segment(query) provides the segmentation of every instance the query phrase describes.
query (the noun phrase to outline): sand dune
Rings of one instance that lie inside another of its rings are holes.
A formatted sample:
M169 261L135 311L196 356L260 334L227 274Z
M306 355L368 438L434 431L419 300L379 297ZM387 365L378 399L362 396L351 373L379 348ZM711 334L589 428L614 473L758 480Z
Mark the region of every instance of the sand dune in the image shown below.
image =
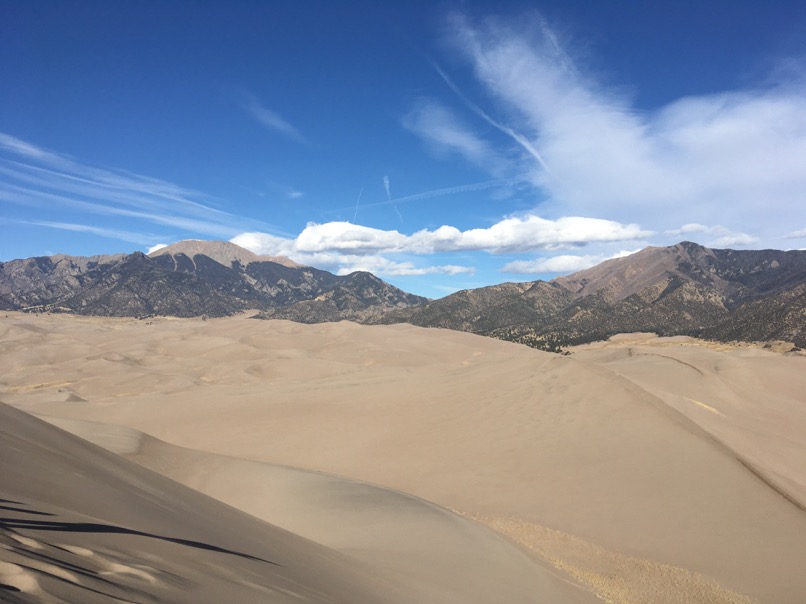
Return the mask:
M420 499L391 490L330 475L196 451L174 446L129 428L76 420L49 418L54 424L252 515L355 558L409 584L415 585L434 602L534 602L538 593L543 600L562 602L591 602L595 600L560 576L541 567L521 549L491 530Z
M467 334L407 326L305 325L244 319L132 321L10 315L0 323L2 400L32 413L136 429L173 446L130 434L128 455L151 468L277 524L284 517L290 530L381 569L394 567L426 589L452 591L484 564L460 555L469 540L498 550L491 558L508 561L492 572L515 573L522 568L500 543L453 518L445 524L443 510L426 505L403 523L403 532L432 531L429 521L446 530L437 557L447 560L452 551L467 571L428 573L416 550L418 539L407 540L381 511L386 502L408 501L404 492L487 524L558 570L556 576L532 564L538 586L524 601L573 601L584 596L561 580L564 573L604 599L615 602L800 602L806 590L806 515L802 509L804 405L806 359L752 350L709 350L691 343L670 342L616 343L562 357ZM373 543L354 528L362 517L374 518L390 535ZM317 523L316 499L337 512L332 523ZM283 467L277 464L369 482L394 492ZM127 441L96 429L96 438ZM343 530L327 531L338 518L344 517ZM271 500L272 483L285 495ZM358 500L351 516L348 502Z
M339 602L370 601L409 602L425 594L414 588L404 587L357 561L265 523L105 451L6 405L0 405L0 458L2 466L3 511L0 558L0 595L12 601L125 602L235 601L242 602Z
M806 422L806 357L799 355L784 355L749 346L729 348L719 344L704 344L688 337L658 338L653 335L633 334L617 337L613 341L582 346L575 350L575 358L600 365L629 379L660 398L670 406L705 429L803 509L806 505L806 440L804 433Z

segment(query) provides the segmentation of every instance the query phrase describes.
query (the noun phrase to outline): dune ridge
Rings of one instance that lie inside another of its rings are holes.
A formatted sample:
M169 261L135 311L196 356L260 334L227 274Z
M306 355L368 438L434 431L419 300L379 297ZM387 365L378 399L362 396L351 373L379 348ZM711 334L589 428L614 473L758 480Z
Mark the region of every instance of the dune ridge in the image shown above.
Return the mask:
M463 333L401 325L368 327L346 323L311 325L245 319L131 321L9 315L0 325L0 372L4 377L2 399L27 411L72 420L93 421L137 430L200 455L214 454L294 468L337 475L410 494L478 520L530 548L534 555L573 575L591 591L614 601L719 601L798 602L806 589L806 515L796 503L804 480L802 394L806 389L805 358L755 350L710 350L691 341L612 342L601 347L579 348L568 358ZM170 454L152 449L154 468L187 481L195 488L223 491L233 468L215 473L210 459L170 470ZM150 440L129 456L147 459ZM788 500L759 478L768 479L792 497ZM585 582L585 577L611 577L611 583Z
M806 439L802 438L802 429L806 422L806 407L803 394L806 383L802 371L806 358L801 354L773 354L757 346L746 345L734 348L714 343L704 343L688 337L659 338L650 333L619 336L611 341L582 346L574 350L576 358L597 364L626 378L660 398L665 404L693 422L729 451L752 472L801 509L806 509ZM656 371L647 371L644 365L629 362L637 356L642 356ZM774 397L774 407L770 409L769 402ZM696 397L708 400L707 405Z

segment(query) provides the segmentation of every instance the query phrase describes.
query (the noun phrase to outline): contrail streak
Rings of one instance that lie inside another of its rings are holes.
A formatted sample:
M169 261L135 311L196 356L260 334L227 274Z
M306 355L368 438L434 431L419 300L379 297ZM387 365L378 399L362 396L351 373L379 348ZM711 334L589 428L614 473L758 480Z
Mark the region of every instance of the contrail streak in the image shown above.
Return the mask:
M539 152L526 137L507 126L495 120L486 113L483 109L467 98L442 69L433 60L431 63L433 67L451 90L476 114L492 126L510 137L525 149L528 153L534 157L546 172L551 173L551 171Z
M499 186L511 185L521 181L510 179L495 179L486 181L430 190L384 201L364 204L364 208L383 206L415 201L448 195L482 190ZM330 210L326 210L325 213L330 213L343 212L353 208L353 206Z
M360 202L363 192L363 187L362 187L358 195L357 201L355 206L355 210L353 220L352 222L355 223L357 216L358 211Z
M384 187L387 195L387 202L391 203L395 212L397 215L401 223L404 221L402 214L397 206L392 199L390 191L390 180L388 175L384 175L383 180Z

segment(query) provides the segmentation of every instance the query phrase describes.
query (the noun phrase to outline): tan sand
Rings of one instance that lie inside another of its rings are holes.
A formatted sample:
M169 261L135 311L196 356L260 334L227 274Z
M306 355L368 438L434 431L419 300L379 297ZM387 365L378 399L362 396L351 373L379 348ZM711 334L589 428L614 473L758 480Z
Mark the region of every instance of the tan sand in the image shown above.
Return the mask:
M615 348L581 351L567 358L466 334L405 326L305 325L244 319L133 321L11 315L0 323L0 373L4 380L2 400L32 412L130 427L171 443L199 451L335 474L408 493L487 523L611 602L800 602L806 590L806 519L798 492L806 470L798 460L806 427L797 402L806 359L754 352L680 350L681 359L670 361ZM141 454L149 466L217 496L238 486L226 476L254 471L200 459L172 468L169 452ZM361 551L361 538L346 531L332 534L335 549ZM670 378L668 365L684 367L678 360L697 368ZM785 449L771 449L768 444L780 436L793 442ZM734 379L730 402L714 399ZM247 506L248 497L236 495L234 504ZM377 559L396 554L392 547ZM304 517L295 530L306 531ZM336 491L317 483L326 494Z
M353 559L279 529L167 479L6 405L0 405L0 458L3 496L0 541L0 600L28 602L295 602L410 602L429 595L414 586L404 586Z
M493 531L415 497L337 477L183 449L159 441L130 428L76 420L55 419L51 422L121 455L129 457L263 519L274 520L298 535L328 546L329 550L249 519L231 517L234 511L106 453L1 404L3 493L10 515L3 519L3 539L8 548L0 554L0 583L22 591L15 596L68 601L105 601L114 596L133 601L293 601L390 602L576 602L583 604L598 600L557 572L541 566L533 557ZM239 544L234 560L205 560L205 553L222 542ZM270 570L243 568L242 558L270 550ZM290 567L289 555L296 566L293 590L273 566ZM86 400L57 386L58 397L69 404ZM205 518L213 530L199 531L196 520ZM270 546L255 551L255 540ZM206 567L213 565L219 570L211 574ZM37 393L40 387L21 391Z
M49 418L54 424L252 515L271 522L296 534L351 556L391 577L396 577L405 584L418 586L429 602L581 602L598 601L583 590L575 587L561 574L542 568L525 552L493 531L425 501L405 494L335 476L201 452L170 445L129 428L76 420Z
M600 365L624 377L660 398L670 406L705 429L716 439L732 450L744 463L801 507L806 508L806 369L806 357L800 354L778 354L757 346L730 346L683 337L662 338L645 334L625 334L609 341L579 347L574 350L575 358Z

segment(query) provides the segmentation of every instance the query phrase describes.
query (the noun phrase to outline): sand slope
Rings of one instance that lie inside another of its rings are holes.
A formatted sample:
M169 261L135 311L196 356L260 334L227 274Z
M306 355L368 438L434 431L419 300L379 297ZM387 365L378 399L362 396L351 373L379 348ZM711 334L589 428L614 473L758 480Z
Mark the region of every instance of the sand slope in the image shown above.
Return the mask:
M236 318L208 321L131 321L9 315L0 325L0 374L4 376L3 400L36 413L131 427L173 444L199 451L341 475L414 495L486 523L612 602L800 602L806 590L806 518L796 491L805 471L786 451L767 455L771 434L787 423L793 452L801 450L805 429L796 388L779 390L781 376L806 376L806 358L785 358L786 366L757 361L769 358L715 351L719 361L680 349L681 360L697 369L671 378L666 366L650 356L590 351L562 357L467 334L400 325L369 327L344 323L312 326ZM234 487L226 478L242 470L206 460L194 477L193 462L172 471L168 453L152 455L149 464L196 487L220 493ZM708 414L713 425L681 409L679 396L710 406L732 377L718 373L727 364L746 381L737 387L729 421L692 402L690 406ZM334 546L361 551L359 537L334 535ZM734 441L724 435L738 427L744 430Z
M581 346L575 350L575 358L600 365L624 377L660 398L670 406L705 429L802 508L806 509L806 378L805 356L775 354L757 347L747 346L730 348L716 343L707 345L687 337L660 338L645 334L631 334L617 337L608 342Z
M213 497L306 538L349 555L405 584L415 585L429 602L579 602L598 601L553 572L541 567L521 549L491 530L420 499L405 494L334 476L196 451L170 445L129 428L84 421L46 418L56 425Z
M107 602L114 599L131 602L178 601L300 602L411 601L418 591L403 588L354 560L265 523L171 481L6 405L0 405L0 453L3 497L0 572L1 593L18 601Z

